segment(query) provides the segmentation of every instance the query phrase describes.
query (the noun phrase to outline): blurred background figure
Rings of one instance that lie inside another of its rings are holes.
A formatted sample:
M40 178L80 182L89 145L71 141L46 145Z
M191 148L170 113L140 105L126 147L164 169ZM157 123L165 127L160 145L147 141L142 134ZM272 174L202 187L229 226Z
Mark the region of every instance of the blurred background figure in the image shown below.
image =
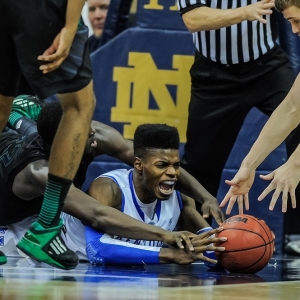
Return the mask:
M92 30L93 34L89 37L88 41L90 53L94 52L99 46L100 48L100 40L103 30L110 2L110 0L87 0L87 5L88 17Z

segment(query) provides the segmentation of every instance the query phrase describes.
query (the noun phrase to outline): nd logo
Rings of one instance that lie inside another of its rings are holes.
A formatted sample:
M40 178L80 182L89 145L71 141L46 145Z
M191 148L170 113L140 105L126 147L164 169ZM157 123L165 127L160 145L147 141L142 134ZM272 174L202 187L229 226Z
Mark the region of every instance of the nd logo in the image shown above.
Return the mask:
M164 9L164 6L158 3L161 2L158 0L149 0L149 3L145 5L144 6L145 9L162 10ZM177 8L176 0L174 0L175 4L174 5L169 7L169 10L174 11L178 11L178 6ZM161 1L162 4L163 1L161 0Z
M117 82L116 105L111 111L111 121L125 123L123 135L126 138L132 139L137 126L144 123L165 123L178 128L181 142L186 142L186 131L188 112L188 106L190 94L190 79L189 70L193 62L193 56L183 55L173 55L172 64L172 70L158 69L150 53L130 52L128 58L128 67L115 67L113 73L113 80Z

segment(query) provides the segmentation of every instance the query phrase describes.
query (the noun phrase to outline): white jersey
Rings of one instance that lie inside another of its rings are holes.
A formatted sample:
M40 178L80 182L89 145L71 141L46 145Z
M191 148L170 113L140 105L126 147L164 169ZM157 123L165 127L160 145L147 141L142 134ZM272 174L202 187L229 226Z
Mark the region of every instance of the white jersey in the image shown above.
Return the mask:
M104 174L98 177L106 177L110 178L116 182L122 191L122 206L121 211L130 216L138 220L148 224L154 225L168 231L173 231L176 227L182 208L182 201L180 193L175 191L173 192L168 200L156 200L156 204L152 216L147 216L141 207L143 203L137 197L134 187L132 178L133 170L119 169ZM151 246L158 247L162 247L162 242L156 241L134 240L115 236L117 239L139 245Z
M174 191L168 200L161 201L157 200L154 211L153 217L149 218L142 210L138 203L141 203L136 195L133 185L132 178L132 170L128 171L124 169L105 173L99 177L107 177L113 179L119 186L123 194L122 199L122 212L138 220L149 224L154 225L169 231L173 231L177 224L182 208L182 202L180 193ZM14 224L0 228L0 249L9 257L15 256L20 257L26 257L26 255L16 248L16 245L30 227L33 222L37 220L38 215L34 215ZM61 216L67 232L62 231L61 235L69 249L73 250L78 255L80 260L87 260L86 251L85 226L77 218L61 212ZM122 246L126 246L126 242L133 243L132 247L146 246L151 247L161 247L163 242L155 241L134 240L115 236L114 238L107 234L104 234L103 239L108 243L114 244L118 243ZM145 249L151 249L146 247Z

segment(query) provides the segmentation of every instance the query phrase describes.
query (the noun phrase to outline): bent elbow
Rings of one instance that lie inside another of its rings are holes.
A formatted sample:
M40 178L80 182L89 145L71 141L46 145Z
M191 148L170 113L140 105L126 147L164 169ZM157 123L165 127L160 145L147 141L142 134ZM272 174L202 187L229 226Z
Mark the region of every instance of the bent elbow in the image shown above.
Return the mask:
M188 13L183 15L183 21L185 25L189 32L193 33L196 32L202 31L201 24L199 24L199 18L194 17L190 15Z

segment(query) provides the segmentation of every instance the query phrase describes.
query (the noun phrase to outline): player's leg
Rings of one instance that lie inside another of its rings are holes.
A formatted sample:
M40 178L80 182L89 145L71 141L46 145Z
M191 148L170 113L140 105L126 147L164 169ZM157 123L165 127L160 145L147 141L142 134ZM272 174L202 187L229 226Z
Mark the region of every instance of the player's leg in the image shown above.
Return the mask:
M33 10L29 10L26 3L11 1L10 7L26 5L25 9L29 14L22 15L24 26L25 37L14 36L19 54L19 62L24 77L39 98L43 99L57 93L64 93L62 102L64 114L51 150L49 165L49 175L41 211L38 220L31 227L18 244L18 248L34 259L45 262L56 267L67 269L74 268L78 262L78 258L76 254L68 249L60 235L63 223L59 216L65 199L80 162L88 132L94 106L94 99L91 82L92 78L90 59L86 44L88 36L88 30L84 25L79 26L72 45L69 56L57 70L43 75L39 68L40 62L36 59L48 47L64 25L65 10L67 1L35 1ZM34 38L30 33L34 31ZM46 35L43 31L48 30ZM39 24L38 29L35 24Z
M0 50L0 134L1 134L6 125L11 109L13 98L17 89L20 72L17 62L14 49L13 44L9 37L8 32L8 25L11 20L7 19L7 16L4 9L4 2L0 0L0 39L1 43ZM0 250L0 264L3 264L7 262L7 260L3 252Z

